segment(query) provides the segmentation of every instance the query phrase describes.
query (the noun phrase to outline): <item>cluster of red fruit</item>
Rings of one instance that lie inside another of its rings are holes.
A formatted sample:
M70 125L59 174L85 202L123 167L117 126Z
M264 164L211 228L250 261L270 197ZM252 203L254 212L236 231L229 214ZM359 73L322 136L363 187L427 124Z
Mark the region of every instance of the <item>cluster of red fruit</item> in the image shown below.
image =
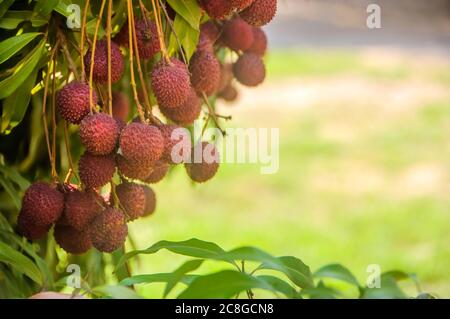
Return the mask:
M162 59L154 65L150 75L151 88L156 98L160 112L173 124L151 123L136 118L129 123L129 101L123 93L114 91L112 102L112 118L106 110L91 106L99 102L95 91L91 92L88 84L75 81L65 85L57 94L57 103L60 116L68 122L79 125L80 139L86 150L79 160L78 171L82 186L78 187L68 184L49 184L42 182L35 183L26 191L18 221L19 231L30 240L42 238L55 225L54 235L58 244L69 253L78 254L83 253L93 247L103 252L111 252L123 246L128 232L127 222L154 213L156 201L155 195L149 184L156 183L163 179L171 165L176 165L172 156L173 146L179 143L190 143L181 149L193 149L189 136L173 140L172 133L182 126L189 125L201 115L202 95L210 96L215 94L226 100L236 99L237 92L233 84L234 78L245 86L256 86L265 79L265 68L262 58L267 48L267 39L260 27L272 19L276 11L276 0L199 0L199 4L212 19L202 25L197 49L188 65L176 58ZM123 27L111 42L109 60L107 40L97 41L93 60L91 48L85 53L84 60L88 77L91 67L91 61L94 61L92 79L99 84L108 84L108 60L111 64L111 80L114 84L121 79L124 69L124 61L120 46L127 48L129 44L128 22ZM161 51L156 23L147 17L134 20L139 57L144 60L151 60ZM205 160L192 161L192 150L184 163L187 173L192 180L200 183L211 179L218 170L218 161ZM238 58L234 63L221 63L216 54L225 47L237 52ZM117 171L122 181L117 187L112 182L110 195L105 198L98 193L101 188L111 182ZM218 152L210 142L198 142L202 150L210 148L214 157L218 157ZM179 154L183 159L187 154Z

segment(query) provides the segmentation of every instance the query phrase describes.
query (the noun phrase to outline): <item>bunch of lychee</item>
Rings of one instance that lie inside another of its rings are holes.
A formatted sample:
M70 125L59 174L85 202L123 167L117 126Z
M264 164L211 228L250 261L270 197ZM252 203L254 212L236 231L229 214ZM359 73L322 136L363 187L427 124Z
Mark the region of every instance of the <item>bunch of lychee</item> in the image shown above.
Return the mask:
M187 64L181 60L181 52L169 58L160 56L161 49L156 23L148 17L137 18L134 22L139 58L153 67L149 75L150 89L156 99L159 110L166 120L157 119L155 115L146 113L137 117L132 113L128 96L117 90L112 95L112 110L102 100L102 90L109 81L116 83L121 79L125 68L124 54L129 46L129 31L127 22L114 38L109 49L105 38L96 42L95 49L89 48L84 56L86 79L92 78L97 90L91 89L87 82L72 81L61 88L57 95L57 103L60 116L66 121L79 126L79 137L86 150L78 162L79 184L35 182L26 190L18 220L18 231L31 241L43 238L54 224L54 236L57 243L69 253L81 254L93 247L103 252L111 252L123 246L128 233L127 223L154 212L156 205L155 193L149 185L161 181L167 174L170 167L183 163L189 177L195 182L202 183L208 181L218 172L219 153L211 142L193 141L184 126L188 126L201 116L203 100L212 95L230 102L238 95L233 79L247 86L256 86L263 82L265 75L265 67L262 59L267 49L267 38L261 27L272 19L276 11L276 0L199 0L199 4L211 19L201 25L197 49ZM219 59L227 49L234 52L234 60ZM194 160L195 150L200 148L201 160ZM205 158L207 153L213 158Z

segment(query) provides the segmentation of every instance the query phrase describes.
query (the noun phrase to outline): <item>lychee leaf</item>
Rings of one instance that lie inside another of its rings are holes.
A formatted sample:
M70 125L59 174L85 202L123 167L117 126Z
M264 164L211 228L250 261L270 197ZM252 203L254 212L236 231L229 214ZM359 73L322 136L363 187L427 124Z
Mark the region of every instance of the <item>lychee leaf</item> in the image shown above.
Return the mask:
M166 0L169 4L174 10L179 15L195 30L199 31L200 20L202 16L201 10L196 0L186 0L182 1L176 0Z
M339 264L330 264L322 267L314 273L314 276L323 278L324 277L337 279L349 283L358 287L359 287L359 284L357 280L353 274L345 267Z
M161 283L167 283L174 280L175 275L172 273L157 273L155 274L149 274L137 275L126 278L121 281L119 285L129 286L137 284ZM188 285L193 282L192 281L198 277L198 275L185 275L178 281Z
M166 298L167 296L172 290L176 285L177 283L181 281L186 274L199 268L202 264L204 260L200 259L195 259L197 260L190 260L184 263L177 269L172 273L173 277L167 282L166 287L164 291L163 298Z
M170 35L169 44L168 48L169 54L172 54L180 49L179 46L181 45L184 50L188 62L196 49L199 37L199 31L193 28L181 17L177 14L175 18L174 25L174 30L175 34L172 32Z
M38 32L29 32L31 33L26 33L16 36L12 37L0 42L0 64L6 61L17 53L37 36L43 34Z

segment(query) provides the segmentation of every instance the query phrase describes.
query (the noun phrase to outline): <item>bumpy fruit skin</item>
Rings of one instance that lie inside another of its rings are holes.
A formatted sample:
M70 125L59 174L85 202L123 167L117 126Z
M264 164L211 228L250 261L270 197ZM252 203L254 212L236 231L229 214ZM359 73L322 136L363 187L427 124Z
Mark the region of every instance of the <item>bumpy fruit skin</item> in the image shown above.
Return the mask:
M93 73L93 80L98 83L102 84L106 84L108 81L108 49L106 40L99 40L96 44ZM124 69L124 63L122 55L119 46L115 42L111 41L111 80L113 84L119 81L122 76ZM89 77L90 72L92 49L91 47L86 53L84 57L85 68L87 76Z
M220 33L220 32L213 20L209 20L200 26L200 34L203 34L207 36L211 42L213 45L219 37Z
M164 179L165 175L166 176L170 166L168 163L160 161L159 161L154 164L151 174L143 181L148 184L155 184L159 182Z
M151 74L151 85L159 105L167 108L171 108L179 106L186 102L189 95L190 83L189 75L186 68L182 67L183 63L172 58L172 61L168 64L164 61L159 62L154 68Z
M132 179L141 180L145 180L151 173L153 169L152 165L149 162L149 164L137 162L133 162L126 159L121 155L119 153L116 158L116 162L119 173L123 176Z
M31 223L37 226L47 226L52 224L58 220L63 213L64 205L64 197L62 193L55 189L56 187L44 182L38 182L31 185L26 191L22 201L22 212L27 215L27 219Z
M217 89L219 85L220 77L220 64L216 57L215 57L213 53L206 51L197 51L191 59L189 69L191 73L191 81L192 85L198 94L206 93L208 96L213 94Z
M154 55L160 51L160 44L157 31L156 23L149 19L135 19L135 25L136 35L138 48L139 58L147 60L152 58ZM120 45L127 47L129 47L129 36L128 21L126 21L120 31L115 38L115 41Z
M122 122L125 123L129 120L128 119L130 109L128 97L123 93L119 91L115 91L112 95L112 112L113 118Z
M236 63L233 66L233 71L234 75L238 81L244 85L252 87L256 86L260 84L264 81L266 72L264 64L261 58L257 55L253 53L245 53L240 56Z
M44 238L47 233L51 227L51 225L43 226L39 226L35 225L33 221L30 219L30 215L28 213L24 213L22 209L18 216L17 225L18 233L30 240L36 240Z
M120 148L124 157L131 162L146 164L156 161L161 157L164 149L164 141L160 131L157 127L135 122L127 125L122 131L120 138Z
M103 186L109 182L112 178L114 174L115 170L115 161L113 155L95 155L85 152L81 157L79 161L79 174L80 178L84 185L88 188L97 188Z
M233 7L230 2L229 0L198 0L200 5L208 14L211 18L216 19L220 19L218 20L224 19L230 15L233 11Z
M102 198L97 194L94 191L88 190L84 192L77 190L72 192L67 193L65 197L66 197L64 213L64 217L66 218L68 225L79 231L83 231L86 227L95 217L103 208L104 203Z
M142 216L146 217L151 215L154 213L156 206L156 196L153 190L149 187L144 187L145 197L145 204L144 215Z
M106 155L112 152L116 148L119 135L119 128L115 119L103 113L95 113L97 114L89 115L82 120L79 133L81 140L87 151L94 155Z
M234 9L238 11L238 12L243 10L250 6L253 2L255 0L229 0Z
M122 211L112 208L107 208L96 217L90 225L89 229L89 233L93 246L101 252L108 252L110 253L121 247L125 242L128 231L125 217Z
M225 45L231 49L235 51L244 51L248 49L252 44L254 40L252 27L246 22L242 19L238 17L228 21L224 24L222 36L222 40Z
M64 119L69 122L73 124L79 124L83 118L89 114L90 108L89 85L75 81L74 81L64 86L58 93L57 96L57 104L59 112ZM97 102L97 96L94 90L92 99L94 104L98 103Z
M120 203L120 207L128 218L126 220L131 221L143 216L145 207L145 194L143 186L138 185L133 183L124 182L116 187L116 193Z
M199 38L199 39L196 50L199 51L207 51L213 53L214 51L213 43L208 36L204 33L200 33Z
M55 225L54 235L55 239L59 246L69 253L78 255L86 252L92 247L92 243L89 234L87 230L81 231L78 230L69 226L59 225Z
M191 124L200 116L201 110L201 99L197 95L196 91L192 88L191 88L189 96L186 102L182 105L178 107L174 108L167 108L160 106L160 110L163 115L174 122L180 125L187 125Z
M164 151L162 156L160 160L167 163L172 164L178 164L183 161L184 151L182 150L190 150L191 146L191 141L189 132L187 129L180 127L176 125L160 125L159 128L164 139ZM172 152L174 152L174 156L172 156Z
M254 2L247 8L240 13L240 16L248 23L254 26L261 26L265 25L271 21L275 15L277 10L277 0L254 0Z
M232 102L236 100L238 96L238 92L234 86L230 84L225 89L220 92L218 96L227 102Z
M192 180L198 183L202 183L207 181L211 179L217 173L219 166L219 155L217 150L213 144L206 142L201 142L201 149L198 143L191 151L191 163L185 163L185 166L187 173ZM197 152L200 154L197 159L195 155L196 151L195 148L198 148Z
M260 56L264 56L267 49L267 37L265 33L261 28L257 27L253 27L252 32L253 30L253 40L254 38L252 45L245 51L247 52L251 52L256 54Z

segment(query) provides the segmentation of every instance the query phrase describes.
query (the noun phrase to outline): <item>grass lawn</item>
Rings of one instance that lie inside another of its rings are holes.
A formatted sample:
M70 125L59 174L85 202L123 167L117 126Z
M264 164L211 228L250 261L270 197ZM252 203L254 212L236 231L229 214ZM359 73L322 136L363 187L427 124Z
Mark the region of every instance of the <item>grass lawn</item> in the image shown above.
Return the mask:
M186 177L183 167L176 167L167 179L154 187L157 194L157 211L153 217L132 223L131 233L140 249L160 240L185 240L193 237L215 242L227 249L245 245L257 246L275 255L296 255L314 270L327 263L341 263L350 268L363 284L367 275L368 264L379 264L383 271L398 269L418 274L423 291L435 292L443 297L450 297L450 71L449 64L440 61L408 57L397 52L392 54L371 52L275 51L268 58L268 81L260 88L243 91L241 98L235 106L221 106L220 113L233 114L234 120L226 125L240 127L280 127L280 170L274 175L260 175L260 166L247 164L223 164L215 178L207 184L193 185ZM139 273L169 272L178 267L184 259L165 252L143 257L134 270ZM162 285L150 285L139 287L149 297L161 297ZM205 264L200 271L217 270L217 264Z

